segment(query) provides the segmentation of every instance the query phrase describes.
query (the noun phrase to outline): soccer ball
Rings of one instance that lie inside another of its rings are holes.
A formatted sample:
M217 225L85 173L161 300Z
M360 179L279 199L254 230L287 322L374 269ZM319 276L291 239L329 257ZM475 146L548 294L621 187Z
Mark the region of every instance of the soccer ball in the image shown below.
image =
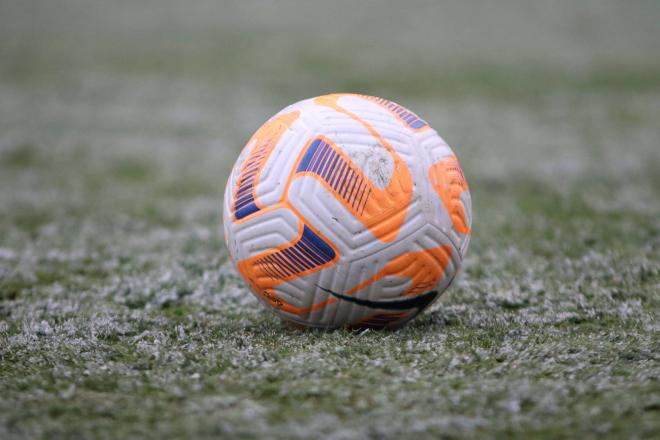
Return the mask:
M280 111L255 132L238 158L227 184L224 201L224 232L230 259L251 290L261 302L285 320L311 327L396 327L411 319L432 303L449 285L456 275L468 246L471 230L471 202L467 184L458 162L451 149L425 121L404 107L382 98L355 94L331 94L298 102Z

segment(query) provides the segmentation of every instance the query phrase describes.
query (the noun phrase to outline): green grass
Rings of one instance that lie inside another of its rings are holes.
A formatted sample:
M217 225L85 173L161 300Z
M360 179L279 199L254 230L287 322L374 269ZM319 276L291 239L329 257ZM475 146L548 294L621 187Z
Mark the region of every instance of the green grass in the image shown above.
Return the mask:
M140 2L113 4L60 0L56 2L26 1L0 5L0 438L202 438L206 437L329 438L657 438L660 434L660 200L660 66L657 59L657 2L565 1L533 6L524 1L435 3L315 2ZM228 262L219 224L224 181L243 143L267 117L292 101L331 91L358 91L392 98L420 113L455 148L469 181L474 203L474 235L461 277L439 302L405 328L394 332L306 331L289 328L259 306Z

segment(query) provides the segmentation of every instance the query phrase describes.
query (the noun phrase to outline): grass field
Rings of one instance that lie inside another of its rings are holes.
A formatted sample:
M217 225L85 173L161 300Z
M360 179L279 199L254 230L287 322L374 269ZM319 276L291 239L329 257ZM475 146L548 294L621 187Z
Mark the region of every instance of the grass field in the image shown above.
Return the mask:
M0 2L0 438L196 438L220 436L254 438L474 438L660 438L660 122L660 5L657 1L461 2L305 2L45 1ZM333 91L356 91L387 97L411 108L432 124L457 152L471 186L475 218L472 244L459 280L428 312L397 332L302 331L288 328L258 305L228 263L220 228L221 199L229 169L246 139L268 116L293 101Z

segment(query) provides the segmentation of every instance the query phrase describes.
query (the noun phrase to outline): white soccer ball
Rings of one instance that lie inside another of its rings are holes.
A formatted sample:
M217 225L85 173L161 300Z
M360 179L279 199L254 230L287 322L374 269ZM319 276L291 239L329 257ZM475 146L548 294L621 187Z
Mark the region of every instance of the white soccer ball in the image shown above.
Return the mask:
M449 285L456 275L468 246L471 229L471 202L466 180L452 150L424 120L402 106L381 98L354 94L332 94L298 102L277 113L253 135L238 158L227 184L224 201L224 233L231 260L257 298L282 318L305 326L322 327L394 327L408 321L434 301Z

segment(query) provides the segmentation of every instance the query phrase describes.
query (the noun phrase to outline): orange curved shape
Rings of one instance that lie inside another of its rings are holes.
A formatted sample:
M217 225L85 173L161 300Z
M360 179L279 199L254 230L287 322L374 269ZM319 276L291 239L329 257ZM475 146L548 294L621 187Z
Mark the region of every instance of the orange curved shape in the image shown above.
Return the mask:
M431 128L428 124L416 114L404 107L398 104L386 99L378 97L366 95L353 95L375 103L386 110L391 114L405 126L409 129L415 132L420 132Z
M348 116L359 123L368 130L371 135L385 148L391 157L394 165L392 175L387 187L382 189L372 184L360 170L360 175L370 186L370 193L364 205L359 212L352 211L356 217L375 237L384 242L391 242L395 240L405 220L413 193L413 178L407 165L400 157L392 146L367 122L358 116L339 105L337 101L340 97L351 95L333 94L315 98L315 103L329 107Z
M239 261L237 265L239 271L257 294L267 301L274 307L296 315L301 315L323 307L331 302L325 301L306 307L299 307L285 301L275 293L274 288L281 284L294 279L305 276L333 265L339 260L339 251L315 229L301 222L297 238L290 242L248 258Z
M256 190L260 175L272 152L283 135L299 117L300 111L287 113L275 116L259 128L246 145L254 144L243 166L236 182L232 206L234 221L242 220L264 208L257 199Z
M448 212L455 230L459 233L466 235L471 233L471 229L469 224L464 205L460 197L463 192L469 191L468 185L458 161L455 156L450 156L442 160L433 164L429 170L429 178L434 188L438 194Z
M307 225L304 218L288 201L288 189L293 177L292 172L280 201L272 205L264 206L259 202L256 192L260 176L272 152L284 134L300 116L299 110L275 116L258 129L246 145L253 145L237 179L232 205L233 221L237 223L248 221L256 216L279 209L290 209L300 220L300 230L297 238L291 242L237 262L236 267L256 293L275 307L294 314L300 315L324 306L326 302L308 307L298 307L285 301L275 293L274 287L290 280L307 275L335 264L339 257L337 250L319 232ZM315 244L310 244L310 236Z
M407 296L425 293L433 290L442 277L449 262L452 250L452 246L440 246L419 251L405 253L389 261L381 270L371 277L348 291L348 294L353 294L386 277L391 276L410 278L411 282L410 287L400 296Z

